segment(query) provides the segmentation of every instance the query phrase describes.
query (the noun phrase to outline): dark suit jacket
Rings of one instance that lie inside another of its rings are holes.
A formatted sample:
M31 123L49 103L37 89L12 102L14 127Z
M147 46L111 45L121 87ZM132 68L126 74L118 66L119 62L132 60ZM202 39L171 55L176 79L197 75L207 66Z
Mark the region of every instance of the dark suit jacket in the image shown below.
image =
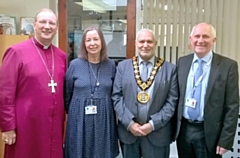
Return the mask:
M177 105L178 93L176 66L170 63L165 61L162 66L157 73L153 90L153 96L151 96L150 107L148 113L148 121L151 119L153 122L155 130L147 136L152 143L157 146L165 146L170 144L173 140L171 119L175 111L176 105ZM138 87L135 80L134 71L132 63L132 59L128 59L119 63L117 69L113 90L113 94L112 98L114 102L114 108L116 112L119 121L118 126L119 137L122 142L126 144L131 144L135 142L139 137L136 137L129 131L127 129L131 121L137 118L137 109L138 105L137 96L137 91Z
M211 67L208 84L205 97L204 118L204 131L206 140L206 144L209 151L216 154L216 146L218 145L226 149L231 149L234 139L236 128L238 116L239 108L239 85L238 66L236 61L230 59L217 54L213 53L213 57ZM185 94L188 74L190 69L193 58L193 53L184 57L180 57L177 65L178 73L178 80L180 96L179 95L178 111L177 116L178 120L177 123L176 138L179 133L182 117Z

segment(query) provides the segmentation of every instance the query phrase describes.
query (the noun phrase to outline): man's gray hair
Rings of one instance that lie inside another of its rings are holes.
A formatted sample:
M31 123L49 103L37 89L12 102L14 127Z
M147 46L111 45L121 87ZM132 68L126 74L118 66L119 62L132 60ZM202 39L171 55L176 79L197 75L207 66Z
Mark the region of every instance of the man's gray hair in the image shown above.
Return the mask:
M214 38L216 38L216 30L215 29L211 24L203 22L204 23L199 23L195 25L192 29L190 36L192 36L194 31L195 27L201 24L206 24L211 28L212 32Z
M154 32L150 29L146 28L145 28L143 29L142 29L137 33L135 41L136 40L137 40L138 37L141 32L147 31L152 33L154 40L156 40Z

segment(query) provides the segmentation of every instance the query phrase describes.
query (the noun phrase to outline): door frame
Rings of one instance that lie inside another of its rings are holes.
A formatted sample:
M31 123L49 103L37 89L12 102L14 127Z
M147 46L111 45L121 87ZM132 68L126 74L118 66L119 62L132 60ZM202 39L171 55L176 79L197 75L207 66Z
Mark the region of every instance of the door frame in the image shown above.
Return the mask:
M135 45L136 27L136 0L127 0L127 37L126 58L130 58L134 56L135 56ZM58 33L59 39L58 37L59 48L63 50L63 51L67 53L68 48L67 41L67 24L66 26L67 20L67 7L66 2L68 0L58 0L58 10L59 24Z

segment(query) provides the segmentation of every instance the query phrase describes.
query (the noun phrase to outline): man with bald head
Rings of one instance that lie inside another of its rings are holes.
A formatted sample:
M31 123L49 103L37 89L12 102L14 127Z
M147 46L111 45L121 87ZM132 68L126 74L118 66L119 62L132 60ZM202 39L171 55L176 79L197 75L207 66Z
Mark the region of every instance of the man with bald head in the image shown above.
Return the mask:
M6 51L4 55L2 64L0 68L0 85L1 89L0 94L0 128L2 132L2 138L5 143L5 158L63 158L63 133L64 117L63 86L66 67L66 54L51 43L57 31L58 25L57 15L51 10L46 8L39 11L36 15L34 25L35 34L34 37L10 47Z
M216 41L216 32L213 26L207 23L199 23L193 27L190 37L190 40L194 53L179 58L177 66L178 74L179 94L180 92L177 115L178 119L176 137L178 134L177 141L177 146L179 158L220 158L226 151L231 149L233 144L237 124L239 103L238 99L239 97L239 84L238 86L239 79L237 62L221 55L214 53L212 49Z
M114 83L112 100L114 101L114 107L119 121L118 126L119 137L121 144L123 155L124 158L169 158L170 148L170 144L173 140L171 120L176 108L178 96L178 92L176 68L174 64L168 62L161 58L155 56L155 51L157 44L153 31L148 29L142 29L136 35L135 45L139 54L131 59L128 59L119 63Z

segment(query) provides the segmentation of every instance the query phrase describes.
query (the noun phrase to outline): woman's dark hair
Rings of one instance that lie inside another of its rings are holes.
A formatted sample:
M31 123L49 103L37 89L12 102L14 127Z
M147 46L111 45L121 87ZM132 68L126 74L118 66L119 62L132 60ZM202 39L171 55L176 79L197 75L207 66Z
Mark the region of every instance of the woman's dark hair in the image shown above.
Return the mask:
M83 33L82 40L80 45L80 49L78 55L78 57L83 59L88 60L88 53L85 45L86 35L89 31L91 31L96 30L99 36L101 41L102 47L100 51L100 62L106 60L108 58L107 53L107 48L105 40L102 32L99 27L93 26L89 26L91 27L86 28Z

